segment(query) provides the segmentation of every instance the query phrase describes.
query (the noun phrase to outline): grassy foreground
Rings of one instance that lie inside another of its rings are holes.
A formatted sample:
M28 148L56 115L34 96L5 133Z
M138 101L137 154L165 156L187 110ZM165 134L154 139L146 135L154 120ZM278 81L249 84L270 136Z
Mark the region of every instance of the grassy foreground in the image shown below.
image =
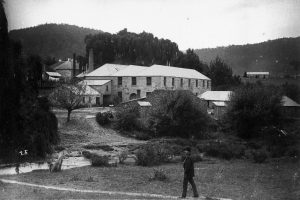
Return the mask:
M238 199L281 199L292 200L300 199L300 172L299 163L283 161L273 161L263 164L256 164L249 162L240 160L230 161L221 161L216 160L215 162L200 162L195 164L195 180L200 194L204 196ZM4 176L0 177L3 178L44 185L48 185L74 188L79 189L116 191L161 194L175 196L180 196L182 188L182 167L180 163L177 164L170 164L157 167L145 167L121 165L119 167L111 168L83 167L52 174L47 171L38 171L30 173L11 176ZM6 199L58 199L62 198L81 199L110 199L131 198L129 197L113 196L82 193L74 193L40 189L1 183L0 186L0 197ZM149 178L153 175L153 171L158 168L163 169L168 177L168 181L150 181ZM192 196L192 192L188 191L188 195Z

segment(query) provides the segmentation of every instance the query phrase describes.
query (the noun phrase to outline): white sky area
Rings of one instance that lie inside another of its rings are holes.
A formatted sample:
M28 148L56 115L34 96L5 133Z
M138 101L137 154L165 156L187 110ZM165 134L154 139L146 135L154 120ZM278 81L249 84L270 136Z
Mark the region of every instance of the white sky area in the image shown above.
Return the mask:
M34 26L46 23L64 23L102 30L106 32L115 33L125 28L129 31L139 33L143 31L152 33L159 38L169 39L178 44L180 50L185 50L188 48L203 48L238 44L255 43L278 38L300 36L300 0L5 0L5 4L6 12L9 24L9 30Z

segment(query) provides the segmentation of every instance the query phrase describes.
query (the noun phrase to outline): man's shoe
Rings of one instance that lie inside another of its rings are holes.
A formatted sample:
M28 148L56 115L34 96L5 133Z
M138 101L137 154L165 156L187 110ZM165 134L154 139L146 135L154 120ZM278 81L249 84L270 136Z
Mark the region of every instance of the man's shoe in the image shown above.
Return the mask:
M183 199L187 197L180 196L180 197L177 198Z
M195 195L192 197L197 198L199 197L199 195Z

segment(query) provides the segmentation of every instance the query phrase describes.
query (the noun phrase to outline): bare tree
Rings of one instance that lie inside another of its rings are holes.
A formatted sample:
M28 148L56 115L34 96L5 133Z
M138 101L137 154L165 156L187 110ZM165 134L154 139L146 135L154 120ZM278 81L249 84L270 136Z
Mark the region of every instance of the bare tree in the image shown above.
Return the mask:
M65 83L63 84L59 87L54 90L50 96L50 100L53 104L55 106L60 108L65 109L68 111L67 122L71 121L70 120L70 116L72 111L79 108L84 105L82 100L84 96L86 90L86 86L82 84L72 83L73 82L69 83Z

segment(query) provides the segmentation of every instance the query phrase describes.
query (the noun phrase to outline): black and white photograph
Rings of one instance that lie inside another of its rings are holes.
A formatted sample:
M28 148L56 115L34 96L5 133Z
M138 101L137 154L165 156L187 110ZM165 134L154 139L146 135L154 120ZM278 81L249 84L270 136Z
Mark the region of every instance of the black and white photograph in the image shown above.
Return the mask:
M0 200L115 199L159 200L164 199L234 200L300 200L300 0L0 0Z

